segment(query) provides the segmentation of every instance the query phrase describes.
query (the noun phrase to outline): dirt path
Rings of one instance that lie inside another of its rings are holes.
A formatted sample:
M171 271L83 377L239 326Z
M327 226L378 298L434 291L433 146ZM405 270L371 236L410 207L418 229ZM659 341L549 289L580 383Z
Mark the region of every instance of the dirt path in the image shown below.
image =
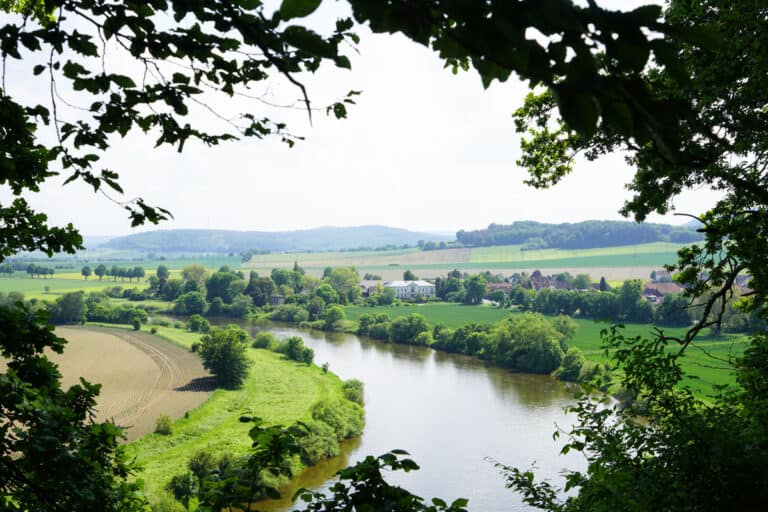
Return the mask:
M47 354L59 365L64 387L79 383L80 375L90 382L103 384L97 403L97 419L102 421L111 418L119 425L127 428L126 433L129 442L153 431L157 417L163 413L176 418L205 401L213 389L209 375L203 368L196 354L160 338L146 333L96 327L58 327L55 332L69 341L63 355Z

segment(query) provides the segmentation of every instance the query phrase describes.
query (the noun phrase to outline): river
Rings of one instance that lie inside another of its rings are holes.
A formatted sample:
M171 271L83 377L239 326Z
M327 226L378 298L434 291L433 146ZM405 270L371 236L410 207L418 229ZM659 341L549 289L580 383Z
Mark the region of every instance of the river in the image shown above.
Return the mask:
M459 497L469 498L469 510L491 512L523 509L520 498L505 488L503 478L490 459L527 469L535 462L537 476L560 482L563 468L582 468L585 462L579 454L558 455L563 442L553 442L552 434L557 427L566 428L573 421L562 410L572 399L572 393L560 382L547 376L518 374L490 366L475 358L435 351L427 348L385 343L347 334L301 330L277 324L242 320L238 323L253 335L260 330L269 330L279 338L298 335L314 350L316 364L329 363L330 370L344 379L357 378L365 383L366 426L362 438L345 443L342 454L311 469L297 479L293 488L284 490L283 495L291 495L296 487L316 487L331 479L336 471L369 455L378 455L395 448L406 449L421 468L418 472L389 474L388 481L405 487L429 501L434 495L449 501ZM274 511L291 510L284 501L267 507Z

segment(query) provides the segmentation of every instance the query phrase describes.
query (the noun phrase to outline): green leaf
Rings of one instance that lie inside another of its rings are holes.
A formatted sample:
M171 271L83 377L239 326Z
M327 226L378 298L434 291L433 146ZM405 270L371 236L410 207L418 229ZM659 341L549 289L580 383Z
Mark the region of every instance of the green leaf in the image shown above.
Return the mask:
M322 0L283 0L280 9L280 13L283 20L288 20L294 18L299 18L307 16L316 10L321 4Z
M560 113L563 119L570 127L581 135L588 138L592 136L596 129L599 116L597 106L592 95L581 93L572 93L568 91L558 90L556 92Z
M337 56L335 49L316 33L301 26L293 25L286 28L283 33L285 41L296 48L312 55L329 58L336 58Z

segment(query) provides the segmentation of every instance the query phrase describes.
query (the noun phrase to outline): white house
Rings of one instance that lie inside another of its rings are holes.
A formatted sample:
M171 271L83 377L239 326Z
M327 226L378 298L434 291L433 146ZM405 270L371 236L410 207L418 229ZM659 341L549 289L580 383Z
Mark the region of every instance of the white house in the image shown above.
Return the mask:
M435 296L435 285L422 280L418 280L414 281L384 281L383 286L394 290L396 299L413 299L420 295L425 298L427 298Z

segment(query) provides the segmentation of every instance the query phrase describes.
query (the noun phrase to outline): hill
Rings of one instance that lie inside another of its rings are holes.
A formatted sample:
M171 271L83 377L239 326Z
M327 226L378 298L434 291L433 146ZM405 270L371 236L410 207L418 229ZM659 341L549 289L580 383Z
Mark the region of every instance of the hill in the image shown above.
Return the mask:
M452 236L415 232L402 229L383 226L359 226L357 227L325 227L294 231L272 232L191 229L193 230L158 230L114 238L102 246L114 249L154 252L209 253L239 253L253 250L271 252L298 251L324 251L363 248L400 247L404 245L415 246L419 240L440 241L450 241Z
M490 224L486 229L471 231L459 231L455 238L462 244L469 247L507 245L523 245L522 250L535 250L548 248L559 249L581 249L622 246L660 242L669 242L679 244L691 243L703 240L703 235L697 231L693 225L675 226L663 224L641 223L622 221L599 221L595 220L576 223L548 224L529 221L519 221L508 225Z

